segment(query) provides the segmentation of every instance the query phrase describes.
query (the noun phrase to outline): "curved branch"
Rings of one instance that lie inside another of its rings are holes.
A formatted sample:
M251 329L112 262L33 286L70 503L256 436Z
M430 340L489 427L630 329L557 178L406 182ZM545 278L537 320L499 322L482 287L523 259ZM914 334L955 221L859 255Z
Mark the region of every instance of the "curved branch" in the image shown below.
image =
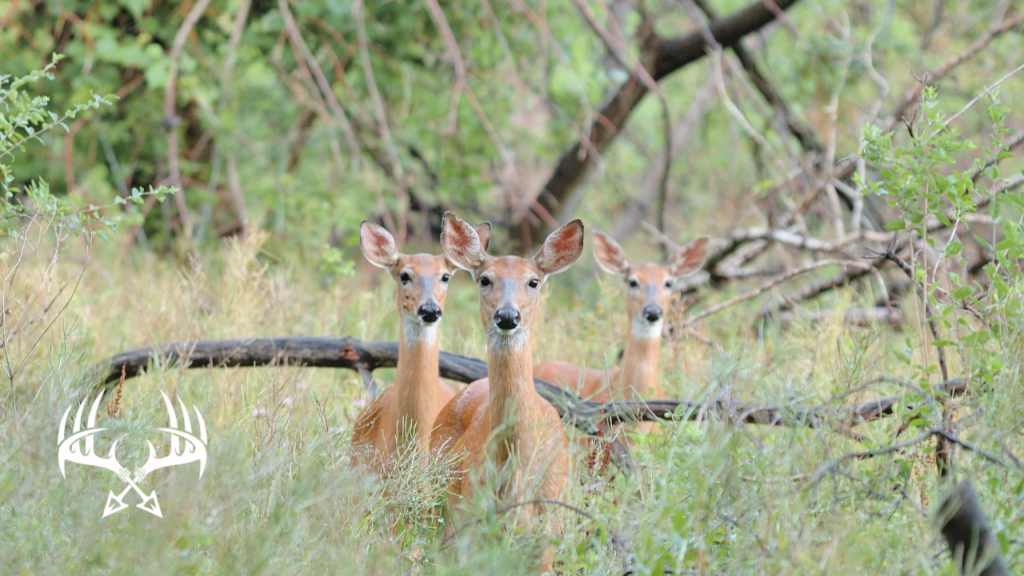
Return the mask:
M187 369L294 365L325 368L342 368L364 372L397 366L399 343L392 341L366 341L346 336L341 338L317 337L293 337L198 341L162 344L126 351L105 360L97 366L99 388L109 391L122 379L136 377L154 358L169 363L179 362ZM778 426L818 426L830 410L822 407L780 406L720 401L704 402L693 400L638 400L614 402L603 404L586 400L569 391L535 377L536 392L554 405L562 416L587 433L598 434L600 419L612 424L627 421L695 420L703 414L712 414L729 421ZM440 375L447 379L468 383L487 376L487 364L482 360L441 352L439 361ZM896 395L830 411L846 413L846 424L854 425L879 419L891 415L903 396ZM936 394L965 394L969 388L968 381L958 378L933 387Z
M545 184L537 199L538 206L557 218L572 193L589 173L597 159L622 129L632 111L649 91L647 86L634 72L600 111L589 129L587 142L578 142L562 155L552 175ZM678 38L665 39L652 34L646 37L642 43L640 60L645 70L656 81L704 57L708 46L704 31L695 31ZM760 0L726 17L709 23L707 27L716 42L722 47L732 47L743 37L764 27L799 0L778 0L772 3ZM524 251L529 248L532 240L544 238L548 225L545 221L532 222L525 219L517 223L514 231Z

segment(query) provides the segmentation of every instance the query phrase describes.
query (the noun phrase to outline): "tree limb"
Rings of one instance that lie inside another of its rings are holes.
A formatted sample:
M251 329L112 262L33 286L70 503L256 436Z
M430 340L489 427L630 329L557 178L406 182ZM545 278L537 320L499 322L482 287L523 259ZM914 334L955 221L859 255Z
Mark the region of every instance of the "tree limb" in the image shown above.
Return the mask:
M96 367L97 388L107 391L115 387L122 375L129 379L139 375L154 359L170 364L175 362L187 369L274 366L287 365L322 368L344 368L367 374L379 368L395 368L398 358L398 343L393 341L366 341L346 336L341 338L317 337L293 337L198 341L161 344L126 351L105 360ZM537 392L554 406L562 416L587 433L598 434L598 420L610 422L696 419L700 411L716 414L728 421L777 426L818 426L829 413L844 413L844 421L851 426L890 416L904 395L897 395L864 402L847 408L831 409L824 407L778 406L722 401L703 402L694 400L638 400L614 402L603 404L585 400L573 393L542 380L534 378ZM487 364L482 360L441 352L439 361L440 377L466 383L487 377ZM934 393L948 395L967 393L970 387L967 380L955 379L933 387Z
M598 114L597 118L590 126L586 143L578 143L563 154L552 175L546 183L537 199L538 206L557 217L573 192L589 173L599 156L619 133L633 110L647 93L649 88L634 73L619 89ZM677 38L665 39L651 33L642 41L640 62L653 79L657 81L705 56L708 45L702 31L695 31ZM708 28L717 43L723 47L731 47L743 37L765 26L776 19L776 12L760 0L726 17L709 23ZM521 251L527 251L534 240L544 237L549 225L544 221L533 222L525 218L520 222L513 223L512 233L517 236ZM786 10L799 0L779 0L773 3L777 9Z

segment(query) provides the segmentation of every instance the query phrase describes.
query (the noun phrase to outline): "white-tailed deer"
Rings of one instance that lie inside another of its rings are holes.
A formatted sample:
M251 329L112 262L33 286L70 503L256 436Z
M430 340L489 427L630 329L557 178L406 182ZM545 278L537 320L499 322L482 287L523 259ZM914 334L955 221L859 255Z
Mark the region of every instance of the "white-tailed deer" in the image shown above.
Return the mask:
M397 285L396 298L401 324L398 359L395 382L384 389L360 414L354 427L352 444L371 467L381 473L385 470L398 450L416 448L424 452L429 446L430 433L437 415L455 393L451 388L439 380L439 327L450 278L458 269L443 255L418 254L408 255L400 253L391 234L375 223L363 221L360 227L360 247L367 260L390 273ZM474 230L485 246L489 237L490 223L482 223Z
M474 228L447 212L442 225L442 247L449 260L472 274L480 293L479 308L488 341L488 378L472 383L447 404L438 416L431 439L431 449L446 454L464 455L462 470L454 475L450 486L449 509L454 508L477 487L491 485L496 487L498 499L508 504L537 501L517 509L524 518L532 518L543 515L546 529L557 533L562 526L546 500L561 498L569 482L570 464L567 438L555 408L535 392L532 373L532 339L542 285L547 277L571 267L583 250L583 224L577 219L551 233L537 255L531 258L488 256ZM552 566L552 553L549 549L544 552L543 568L550 573Z
M676 279L694 273L702 266L706 257L708 239L704 237L689 242L672 255L665 265L647 263L634 267L628 260L623 249L614 239L600 232L595 232L593 249L596 261L604 271L622 277L628 284L626 303L629 325L621 368L617 367L607 371L584 368L567 362L551 361L540 363L533 369L536 377L577 392L583 397L601 402L619 400L663 397L659 375L660 343L665 312L674 296L672 285Z

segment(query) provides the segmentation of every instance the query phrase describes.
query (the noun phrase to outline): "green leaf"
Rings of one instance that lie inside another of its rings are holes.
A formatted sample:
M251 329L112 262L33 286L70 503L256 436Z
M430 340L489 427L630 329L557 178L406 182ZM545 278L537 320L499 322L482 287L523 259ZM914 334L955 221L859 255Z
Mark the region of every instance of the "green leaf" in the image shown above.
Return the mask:
M898 218L888 222L885 226L885 229L889 231L898 231L906 229L906 221L902 218Z
M952 293L954 299L961 300L966 298L973 294L975 290L972 286L968 285L964 285L954 289Z

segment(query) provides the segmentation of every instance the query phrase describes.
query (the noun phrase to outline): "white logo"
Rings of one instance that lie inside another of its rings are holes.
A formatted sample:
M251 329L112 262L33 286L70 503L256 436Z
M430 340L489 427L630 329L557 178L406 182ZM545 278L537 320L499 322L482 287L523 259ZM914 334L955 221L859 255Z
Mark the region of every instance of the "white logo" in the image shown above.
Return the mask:
M133 490L143 499L136 507L162 518L155 490L148 495L138 486L153 470L196 462L200 462L200 478L203 473L206 463L207 433L204 420L198 410L193 406L198 422L200 437L192 436L192 426L188 411L182 401L178 398L183 414L184 431L179 430L175 411L168 397L161 391L168 413L170 427L157 429L171 435L169 456L158 458L153 444L149 442L150 455L145 464L132 474L117 462L116 453L117 441L112 445L107 458L96 455L94 447L94 436L107 429L96 427L96 413L104 393L99 394L93 404L84 429L80 426L87 399L82 401L75 418L72 435L65 439L65 432L68 416L72 407L68 408L62 419L58 434L58 460L62 475L66 478L65 465L68 461L83 465L99 467L112 471L127 485L119 495L110 490L103 516L109 516L129 506L123 502L129 491ZM84 448L80 441L84 439ZM182 439L186 444L181 446Z

